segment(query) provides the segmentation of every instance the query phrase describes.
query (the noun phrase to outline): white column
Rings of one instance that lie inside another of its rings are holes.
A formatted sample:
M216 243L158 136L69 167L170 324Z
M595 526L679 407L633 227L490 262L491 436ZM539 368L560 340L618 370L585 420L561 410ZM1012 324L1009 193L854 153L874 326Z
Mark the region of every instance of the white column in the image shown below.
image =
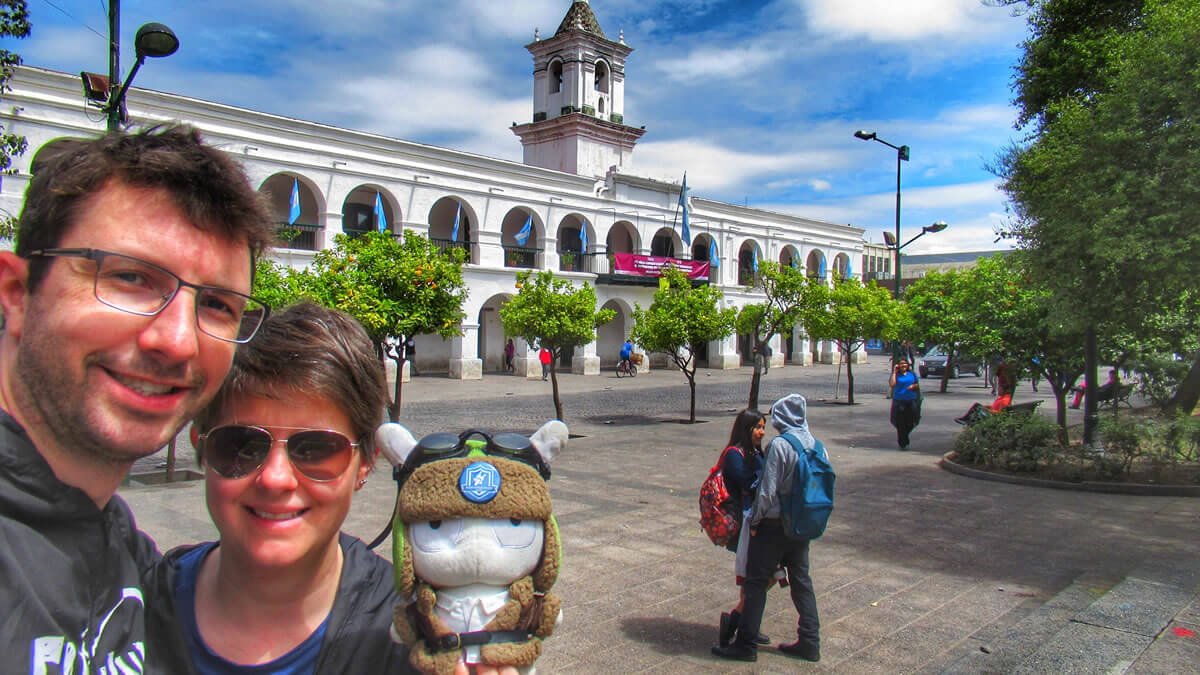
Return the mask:
M708 363L710 369L725 370L740 368L740 357L736 349L736 334L717 341L709 342L708 347L709 358Z
M578 347L572 359L571 372L575 374L590 375L598 375L600 372L600 359L597 354L597 343L594 341L590 343L582 346L582 355Z
M824 340L820 342L820 362L824 364L837 364L839 356L837 353L836 344L830 340Z
M452 338L450 344L449 377L454 379L471 380L482 380L482 360L478 358L477 349L478 344L479 324L462 324L463 335Z

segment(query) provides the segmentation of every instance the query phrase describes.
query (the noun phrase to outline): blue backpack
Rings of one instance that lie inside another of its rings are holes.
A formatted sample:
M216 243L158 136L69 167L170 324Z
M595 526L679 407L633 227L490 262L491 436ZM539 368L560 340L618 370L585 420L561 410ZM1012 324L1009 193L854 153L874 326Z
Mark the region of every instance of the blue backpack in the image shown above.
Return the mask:
M792 539L807 540L819 538L823 533L833 509L835 473L828 459L827 452L821 441L817 440L814 448L808 450L793 434L783 433L783 437L791 444L798 457L790 494L784 497L781 504L781 516L785 535Z

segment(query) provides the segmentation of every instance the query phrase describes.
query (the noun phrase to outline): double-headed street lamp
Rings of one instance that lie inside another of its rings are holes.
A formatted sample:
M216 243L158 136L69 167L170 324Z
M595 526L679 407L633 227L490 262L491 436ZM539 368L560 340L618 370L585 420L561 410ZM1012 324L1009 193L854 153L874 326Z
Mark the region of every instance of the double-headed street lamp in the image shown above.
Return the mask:
M136 62L123 83L119 79L120 23L120 0L110 0L108 16L109 27L109 71L106 83L101 76L85 72L81 73L86 97L94 101L103 101L101 108L105 114L109 133L118 130L125 118L124 100L134 78L147 57L158 58L169 56L178 50L180 43L173 31L164 24L152 22L140 27L135 36L135 46ZM97 87L103 81L104 87Z
M906 145L896 146L878 137L876 133L862 130L854 132L855 137L865 141L873 140L896 150L897 154L896 167L896 196L895 219L895 233L893 239L888 245L892 248L900 239L901 195L901 162L910 160L910 148ZM901 264L899 251L901 247L895 247L895 274L894 297L900 299ZM923 229L922 234L928 231L941 231Z

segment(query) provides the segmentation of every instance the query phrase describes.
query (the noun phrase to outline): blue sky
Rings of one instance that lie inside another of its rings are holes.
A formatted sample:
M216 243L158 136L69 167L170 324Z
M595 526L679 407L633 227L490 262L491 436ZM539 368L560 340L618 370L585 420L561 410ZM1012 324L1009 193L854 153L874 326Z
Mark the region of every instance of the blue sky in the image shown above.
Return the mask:
M917 240L905 253L996 249L994 228L1006 219L1005 200L984 166L1017 137L1010 79L1027 29L1023 19L973 0L591 0L592 7L609 39L623 35L633 50L626 68L625 123L648 128L633 155L633 174L678 181L686 169L693 195L863 227L869 241L882 242L882 231L894 229L895 150L852 137L856 129L873 130L892 144L912 146L912 158L902 168L902 233L906 240L937 219L950 223L949 230ZM554 33L571 0L443 0L434 3L399 0L236 0L122 1L122 71L133 63L132 38L138 26L151 20L167 23L183 43L177 55L147 62L137 77L138 86L507 159L520 161L521 145L508 127L532 119L532 59L524 48L538 27L545 38ZM107 70L106 11L102 0L29 0L34 33L24 41L5 41L30 64L70 72Z

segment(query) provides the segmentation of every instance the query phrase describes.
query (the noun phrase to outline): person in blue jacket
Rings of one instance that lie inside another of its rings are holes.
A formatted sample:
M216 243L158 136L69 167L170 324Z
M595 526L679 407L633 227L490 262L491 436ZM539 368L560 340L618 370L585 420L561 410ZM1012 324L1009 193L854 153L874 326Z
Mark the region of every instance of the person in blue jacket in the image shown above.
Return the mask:
M903 359L895 364L889 382L892 401L890 413L890 422L897 430L897 440L900 450L907 450L910 444L910 433L920 422L920 392L918 376L912 372L909 363Z

